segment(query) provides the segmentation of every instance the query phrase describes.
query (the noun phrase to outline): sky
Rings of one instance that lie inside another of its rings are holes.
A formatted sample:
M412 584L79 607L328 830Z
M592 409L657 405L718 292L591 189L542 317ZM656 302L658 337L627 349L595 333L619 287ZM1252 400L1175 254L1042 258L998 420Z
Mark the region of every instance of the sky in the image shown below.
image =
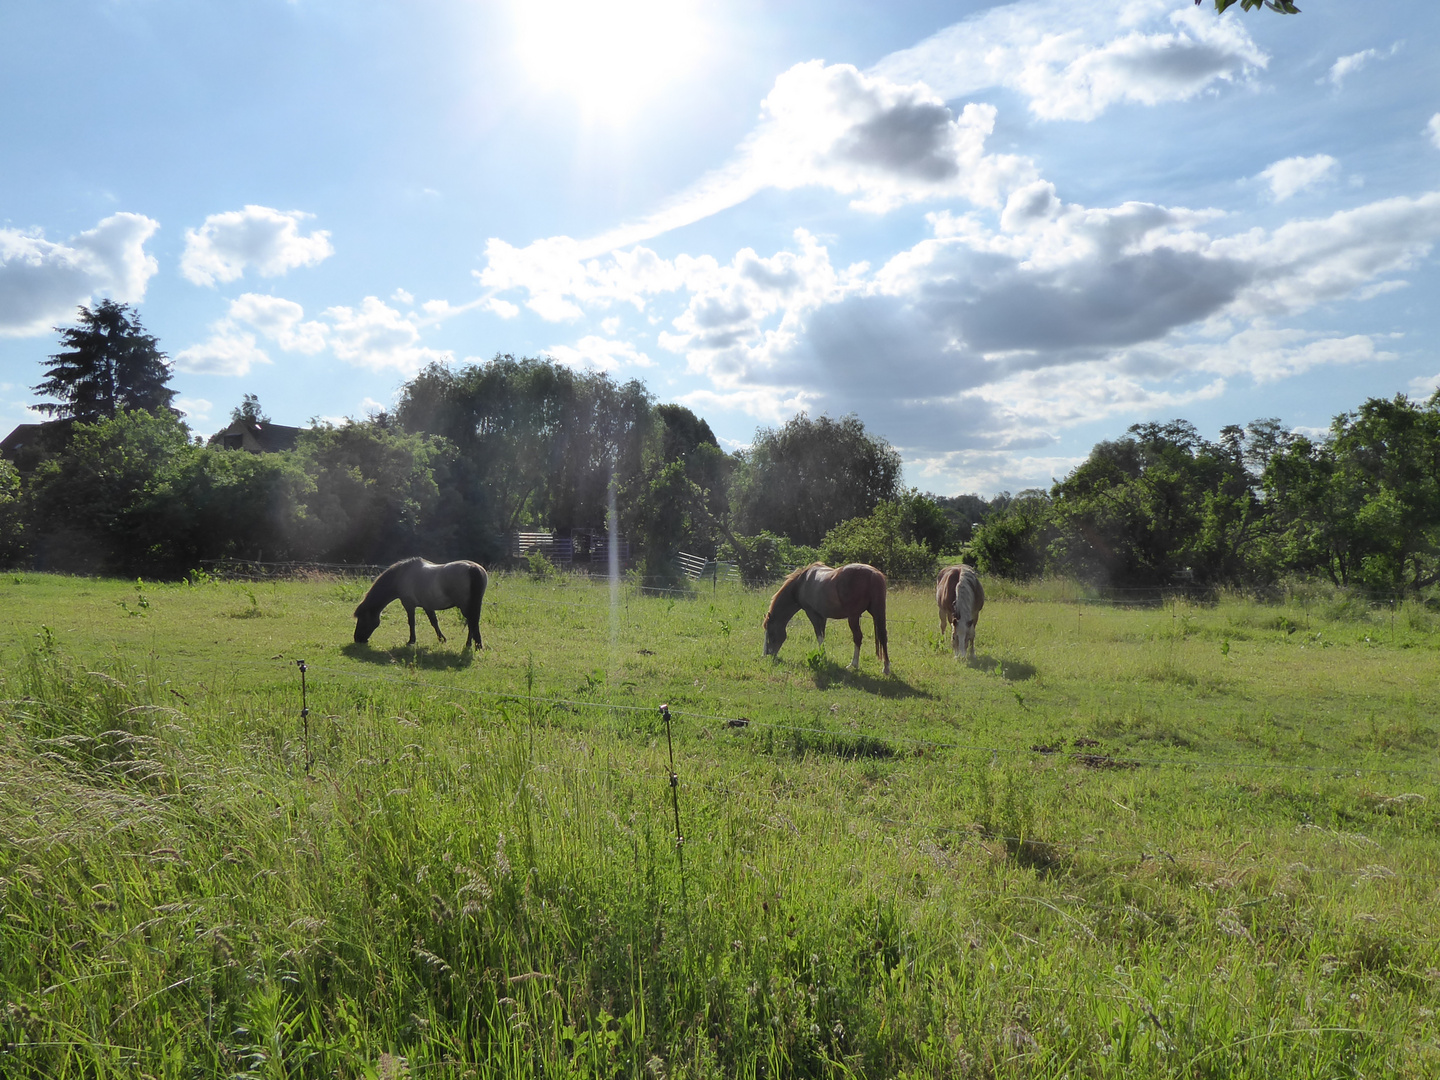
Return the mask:
M218 431L248 392L277 423L342 422L392 407L404 382L428 364L483 363L498 354L536 356L645 383L658 401L690 405L732 450L798 413L857 416L902 452L905 483L942 495L1046 487L1132 423L1186 418L1213 439L1223 425L1270 417L1311 433L1370 396L1426 398L1440 383L1440 68L1437 6L1308 0L1296 17L1177 0L864 3L853 0L243 0L0 0L0 429L35 419L33 387L79 306L107 297L131 304L174 364L178 406L197 435Z

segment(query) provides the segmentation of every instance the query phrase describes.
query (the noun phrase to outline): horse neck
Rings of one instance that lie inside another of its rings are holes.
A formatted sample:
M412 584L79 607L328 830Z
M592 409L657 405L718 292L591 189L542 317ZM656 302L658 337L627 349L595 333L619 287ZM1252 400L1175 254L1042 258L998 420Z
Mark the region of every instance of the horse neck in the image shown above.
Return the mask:
M970 580L962 575L957 584L954 605L954 611L957 622L967 627L973 617L973 607L974 595Z
M766 627L777 621L781 626L785 626L801 608L799 597L799 578L794 583L776 594L767 615Z
M361 607L370 610L380 610L399 597L400 593L398 582L399 573L395 571L387 571L377 578L361 602Z

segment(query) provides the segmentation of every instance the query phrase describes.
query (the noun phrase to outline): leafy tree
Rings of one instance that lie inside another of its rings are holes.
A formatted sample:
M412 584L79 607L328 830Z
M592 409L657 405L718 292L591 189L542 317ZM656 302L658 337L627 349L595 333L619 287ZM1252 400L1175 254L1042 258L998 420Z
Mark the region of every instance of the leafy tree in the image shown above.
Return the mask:
M821 544L822 556L827 563L837 566L852 562L869 563L897 580L919 580L933 577L936 566L935 550L916 539L913 505L916 500L913 495L906 498L881 502L870 515L845 522L830 530Z
M837 421L825 416L815 419L801 413L779 429L758 429L752 448L743 455L730 500L738 527L745 532L771 531L806 545L818 545L828 531L840 522L869 515L881 501L896 498L901 464L899 453L882 437L869 434L858 417L852 414Z
M1281 14L1300 14L1300 9L1290 0L1213 0L1217 13L1222 13L1237 2L1241 4L1242 10L1248 11L1254 9L1265 8ZM1203 0L1193 0L1196 6L1202 5Z
M1439 392L1420 405L1399 394L1393 399L1369 398L1358 410L1335 417L1328 437L1318 443L1295 435L1269 461L1263 477L1267 501L1279 529L1276 544L1282 564L1291 570L1323 572L1339 585L1357 583L1380 589L1422 588L1440 580L1440 415Z
M969 552L981 573L1019 580L1027 580L1040 575L1045 569L1047 547L1056 532L1051 521L1052 507L1050 495L1039 489L1026 489L1013 498L1006 494L994 501L1000 505L988 515L974 532Z
M990 503L975 493L953 496L934 496L934 501L950 521L952 534L955 540L966 544L970 541L975 524L981 521L990 510Z
M25 534L25 517L20 474L13 464L0 458L0 566L12 566L21 560L27 549Z
M41 564L75 570L112 570L130 572L164 556L155 548L160 539L147 524L147 501L162 483L174 459L190 446L188 430L173 411L162 409L153 414L143 410L126 410L92 424L76 423L66 450L43 464L31 480L31 506Z
M1245 468L1246 442L1242 428L1227 429L1226 444L1209 443L1187 422L1178 420L1165 424L1134 424L1125 439L1097 444L1086 461L1054 487L1052 523L1058 533L1050 548L1055 568L1107 584L1166 585L1182 573L1206 582L1242 579L1263 515L1254 490L1258 482Z
M305 559L315 554L303 547L306 502L315 490L293 453L249 454L192 445L174 456L131 519L151 540L148 546L149 563L165 573L182 574L207 559L232 558L263 560Z
M366 563L384 563L419 553L436 559L467 556L455 532L440 525L437 510L445 497L436 478L436 467L453 464L456 450L446 439L387 429L368 423L348 422L342 426L323 425L302 431L295 453L299 464L314 485L307 495L301 529L301 546L321 560Z
M819 548L796 544L785 537L765 532L754 536L742 536L731 534L720 547L720 558L736 563L744 585L754 586L766 584L783 577L795 568L821 560Z
M167 386L172 371L154 336L145 332L138 317L129 306L106 299L92 309L82 306L77 327L57 327L64 349L51 357L44 381L32 388L38 393L61 399L59 403L42 403L36 408L54 417L89 423L116 416L123 409L138 409L153 413L169 408L175 392Z
M251 425L271 424L271 419L263 410L256 395L247 393L243 397L242 403L231 411L231 422L245 422Z
M470 480L483 490L494 533L509 532L529 523L561 529L602 526L605 520L612 477L623 486L642 473L644 444L652 429L651 398L643 385L637 381L616 385L606 374L577 372L552 361L504 355L487 363L455 369L433 364L404 387L395 417L406 431L441 435L452 443L471 469Z

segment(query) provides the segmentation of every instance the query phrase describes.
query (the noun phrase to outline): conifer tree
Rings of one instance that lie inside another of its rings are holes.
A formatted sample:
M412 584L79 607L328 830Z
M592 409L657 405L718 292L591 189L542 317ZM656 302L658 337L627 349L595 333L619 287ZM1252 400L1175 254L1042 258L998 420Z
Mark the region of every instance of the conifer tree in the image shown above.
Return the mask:
M41 404L36 408L54 417L89 423L113 416L122 409L144 409L153 412L169 407L176 393L167 386L172 371L154 336L146 333L136 313L127 305L104 299L92 309L81 305L78 327L57 327L64 349L50 357L45 379L33 388L36 393L60 400Z

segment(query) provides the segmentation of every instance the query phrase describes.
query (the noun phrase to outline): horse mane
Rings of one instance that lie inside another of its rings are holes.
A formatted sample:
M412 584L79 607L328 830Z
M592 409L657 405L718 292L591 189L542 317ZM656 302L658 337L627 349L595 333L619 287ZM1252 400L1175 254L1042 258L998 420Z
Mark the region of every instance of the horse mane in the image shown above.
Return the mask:
M954 613L962 634L974 617L975 602L977 598L976 590L979 583L978 575L975 570L967 565L961 565L958 577L954 602Z
M372 597L382 594L385 589L390 589L394 578L404 570L427 561L421 556L412 556L393 563L388 567L377 577L356 608L354 613L357 618L361 611L367 609L372 603ZM392 593L390 599L395 598Z
M773 596L765 617L762 623L762 628L768 628L770 619L774 612L777 603L782 597L787 598L798 588L801 577L816 568L825 568L825 564L818 562L797 568L791 572L783 581Z

